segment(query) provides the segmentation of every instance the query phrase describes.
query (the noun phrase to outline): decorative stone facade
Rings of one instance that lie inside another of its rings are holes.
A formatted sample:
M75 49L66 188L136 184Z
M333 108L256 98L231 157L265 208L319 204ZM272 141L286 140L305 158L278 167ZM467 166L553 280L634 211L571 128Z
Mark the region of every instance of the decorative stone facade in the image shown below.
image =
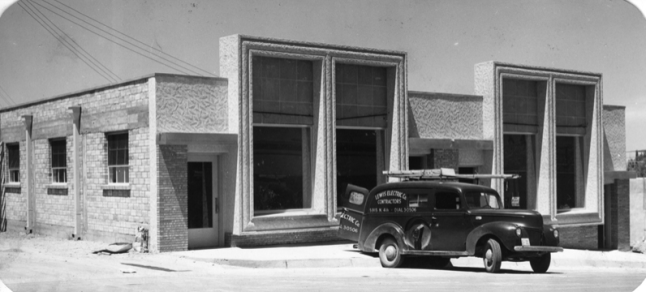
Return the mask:
M382 170L407 169L408 158L407 108L408 104L406 74L406 53L380 50L280 40L235 35L220 39L220 73L229 80L228 96L229 132L238 134L238 160L234 199L232 203L234 211L231 241L231 245L243 245L247 242L259 242L255 238L265 238L264 243L271 244L274 232L278 232L291 239L303 238L302 233L319 232L334 233L337 223L336 169L335 132L337 127L336 110L336 64L368 66L387 68L388 100L387 126L383 129L385 150ZM286 59L305 60L312 62L314 70L313 125L311 129L313 142L312 181L311 207L298 211L268 216L262 216L254 212L253 135L254 120L253 107L254 89L251 68L255 56Z
M493 151L491 168L483 172L504 173L504 136L508 133L521 133L530 135L536 139L536 149L531 148L535 154L536 167L531 169L540 180L534 180L529 193L536 192L527 199L534 208L543 214L545 222L560 225L597 225L603 223L603 137L602 78L601 74L557 69L534 67L496 62L475 64L475 93L483 96L483 134L485 138L493 139ZM572 85L584 88L585 94L585 103L581 110L584 115L582 132L576 134L581 135L585 150L576 161L584 166L577 179L581 185L577 185L577 199L580 205L569 211L560 211L561 206L557 206L557 154L557 135L571 135L580 128L569 122L561 122L560 110L557 106L561 101L561 96L557 89L563 85ZM534 92L538 103L534 109L534 115L538 115L537 120L531 121L526 118L513 120L503 113L503 89L507 82L514 82L518 80L534 82L536 87ZM493 179L492 186L504 196L502 182Z

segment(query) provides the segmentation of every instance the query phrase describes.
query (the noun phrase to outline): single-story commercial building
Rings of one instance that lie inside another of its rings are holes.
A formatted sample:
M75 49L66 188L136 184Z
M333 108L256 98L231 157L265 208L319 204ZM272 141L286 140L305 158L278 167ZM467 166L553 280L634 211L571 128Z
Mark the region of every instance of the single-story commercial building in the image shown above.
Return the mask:
M7 227L78 238L110 241L131 240L138 225L149 226L151 251L173 251L204 247L245 246L336 240L339 197L348 183L370 188L388 180L381 171L449 167L464 173L519 173L522 177L512 191L497 181L481 181L499 190L507 207L539 210L546 222L560 226L564 245L587 248L617 247L625 231L629 175L626 171L624 107L603 106L602 74L492 62L476 64L474 95L408 91L407 53L403 52L235 35L220 39L220 78L156 74L118 84L95 88L0 110L0 138L4 144L4 223Z

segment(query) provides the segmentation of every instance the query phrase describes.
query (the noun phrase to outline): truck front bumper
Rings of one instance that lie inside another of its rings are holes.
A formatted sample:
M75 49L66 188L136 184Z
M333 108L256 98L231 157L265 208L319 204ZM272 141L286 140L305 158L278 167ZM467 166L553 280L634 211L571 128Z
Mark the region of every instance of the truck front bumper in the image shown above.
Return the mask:
M519 252L561 252L563 251L563 247L549 246L514 246L514 251Z

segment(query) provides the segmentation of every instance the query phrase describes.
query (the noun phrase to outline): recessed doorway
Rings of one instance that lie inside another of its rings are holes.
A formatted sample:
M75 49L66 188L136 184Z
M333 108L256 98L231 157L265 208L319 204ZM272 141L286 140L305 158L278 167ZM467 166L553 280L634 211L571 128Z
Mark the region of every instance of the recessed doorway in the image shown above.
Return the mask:
M213 155L199 154L189 154L187 166L188 217L188 248L193 249L217 247L219 242L219 230L218 226L219 220L219 199L217 189L217 156Z

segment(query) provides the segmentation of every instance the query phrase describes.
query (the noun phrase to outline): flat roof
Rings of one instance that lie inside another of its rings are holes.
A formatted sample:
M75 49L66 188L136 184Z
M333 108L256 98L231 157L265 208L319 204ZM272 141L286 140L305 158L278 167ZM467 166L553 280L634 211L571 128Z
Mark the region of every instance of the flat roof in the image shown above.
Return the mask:
M126 80L118 83L98 86L89 88L74 92L60 95L23 103L8 107L0 108L0 113L6 112L45 103L92 93L109 89L137 83L145 82L152 77L185 77L199 79L211 79L228 80L227 78L221 77L214 77L202 76L188 75L165 73L154 73Z

